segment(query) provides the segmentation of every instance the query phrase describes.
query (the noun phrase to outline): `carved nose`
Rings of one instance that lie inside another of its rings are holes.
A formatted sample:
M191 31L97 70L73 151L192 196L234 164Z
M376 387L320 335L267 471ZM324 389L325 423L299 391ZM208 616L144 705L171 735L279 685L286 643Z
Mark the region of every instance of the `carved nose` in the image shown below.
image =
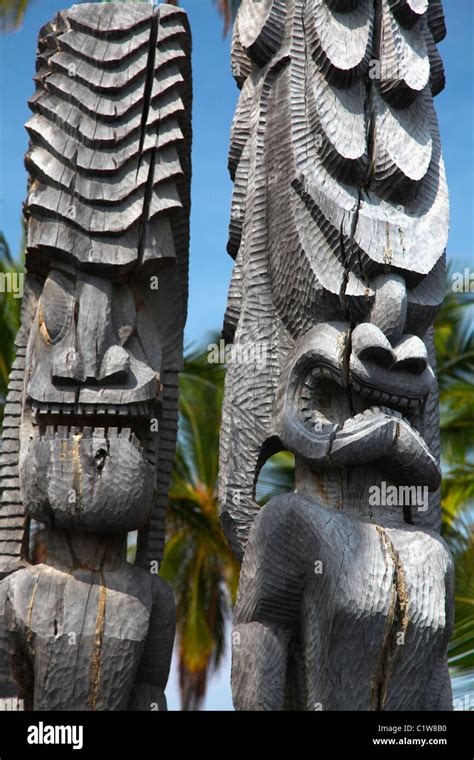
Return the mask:
M352 331L352 350L362 361L369 360L386 369L408 372L414 374L420 374L428 367L428 358L425 344L418 336L404 335L392 346L382 331L372 323L361 323Z
M352 331L352 351L362 360L371 360L384 368L388 368L393 364L395 357L390 343L381 330L373 324L368 323L364 323L359 325Z
M113 345L106 351L102 363L99 378L101 380L114 380L119 381L124 378L129 367L130 362L128 354L120 345Z
M406 371L417 375L422 373L428 367L428 358L426 346L422 340L417 336L409 335L404 335L394 348L395 360L393 367L394 370Z
M72 335L68 346L59 350L53 360L53 378L57 381L65 380L79 382L93 381L98 382L111 381L120 382L125 379L129 366L129 357L127 352L120 344L112 319L112 283L100 278L88 276L78 284L77 293L75 335Z
M370 315L370 323L380 329L393 346L400 339L404 332L406 320L407 306L407 290L404 278L397 274L391 273L377 276L372 283L372 288L375 294L373 306Z

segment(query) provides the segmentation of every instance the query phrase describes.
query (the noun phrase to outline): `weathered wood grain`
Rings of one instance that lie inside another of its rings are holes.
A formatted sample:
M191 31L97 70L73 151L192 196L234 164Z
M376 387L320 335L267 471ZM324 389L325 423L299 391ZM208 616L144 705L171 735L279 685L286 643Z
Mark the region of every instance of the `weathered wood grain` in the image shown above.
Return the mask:
M227 250L235 261L223 331L238 355L227 370L220 444L219 498L224 530L242 569L234 621L232 683L236 710L441 710L452 708L446 654L453 614L453 571L450 553L438 533L440 526L439 414L432 323L444 296L445 252L449 214L447 188L433 98L444 86L443 67L435 45L445 34L441 3L424 0L287 0L284 20L276 2L255 3L243 0L234 28L231 67L241 92L232 128L229 167L234 186ZM261 466L280 449L294 453L296 464L295 492L273 499L261 508L255 497Z
M27 223L26 281L16 359L11 372L0 458L0 693L17 691L28 710L166 710L165 690L173 647L175 619L173 593L157 575L164 548L167 498L175 452L178 422L178 376L181 368L187 303L191 158L191 40L186 14L175 6L115 3L78 5L60 13L40 30L31 120L26 124L30 140L25 162L31 177L25 211ZM136 564L127 564L127 534L138 531ZM40 525L42 546L34 547Z

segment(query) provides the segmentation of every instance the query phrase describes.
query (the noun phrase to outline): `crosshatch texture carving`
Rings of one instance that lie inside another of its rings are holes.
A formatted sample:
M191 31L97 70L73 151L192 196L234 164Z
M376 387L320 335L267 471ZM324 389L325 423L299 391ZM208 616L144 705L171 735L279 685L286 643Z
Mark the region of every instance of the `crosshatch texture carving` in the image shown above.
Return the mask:
M175 613L172 591L156 574L163 553L167 496L176 443L178 408L178 383L187 300L190 191L191 107L190 31L185 11L168 5L110 3L78 5L60 13L40 30L31 120L26 125L31 140L25 160L30 179L25 211L27 222L26 282L21 324L5 413L1 458L2 498L0 513L0 669L3 681L14 682L27 710L165 710L165 690L174 639ZM44 526L47 557L44 564L31 564L29 529L34 520ZM136 564L126 562L128 531L139 531Z
M224 529L237 557L243 561L233 635L232 695L237 709L280 710L432 710L453 708L446 653L453 617L453 567L448 549L441 537L438 403L432 323L444 296L444 270L449 211L447 188L433 98L444 86L443 68L436 45L446 35L441 2L424 0L243 0L234 27L231 68L241 91L232 128L229 166L234 185L228 251L235 260L224 327L227 340L243 346L265 346L266 363L234 362L228 369L223 412L219 495ZM261 509L254 498L261 466L279 449L295 453L296 492L274 498ZM421 500L372 499L373 491L424 494Z

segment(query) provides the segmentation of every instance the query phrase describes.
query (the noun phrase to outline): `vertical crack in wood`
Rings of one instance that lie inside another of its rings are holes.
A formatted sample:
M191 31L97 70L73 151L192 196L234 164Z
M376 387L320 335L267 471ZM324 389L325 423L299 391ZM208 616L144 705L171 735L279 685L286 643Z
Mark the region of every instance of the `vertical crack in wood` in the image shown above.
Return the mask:
M375 671L371 680L371 697L370 710L375 711L380 711L384 709L387 700L390 681L395 664L402 651L404 639L409 622L408 609L409 601L405 573L399 555L384 528L376 524L376 529L378 533L386 567L388 569L390 560L393 568L392 581L390 591L390 602L385 627L384 635Z
M33 618L33 608L40 576L38 573L33 589L29 603L28 608L28 626L26 635L26 639L29 644L32 639L33 634L32 630Z
M73 480L75 495L74 508L75 506L76 511L80 511L83 497L83 477L82 466L80 456L80 450L82 438L82 433L73 434L72 446L70 450L70 456L73 466Z
M96 622L94 646L91 662L91 682L90 705L92 711L96 711L100 685L101 667L101 658L105 627L106 607L106 600L107 592L104 578L101 572L100 585Z
M376 115L373 101L376 84L367 72L366 79L366 94L364 108L367 117L367 131L366 135L367 153L369 159L367 167L367 171L361 186L363 189L368 188L374 173L377 151ZM380 63L381 55L382 33L382 4L381 0L374 0L374 39L372 60L378 60ZM357 211L357 218L359 213L359 207ZM359 206L361 199L359 194ZM360 273L364 274L362 268ZM354 228L354 235L357 228Z
M7 620L2 609L0 665L9 689L25 692L29 710L148 710L152 698L165 710L164 690L171 661L175 616L171 590L162 581L126 561L126 532L138 530L142 565L149 558L161 561L165 539L166 502L175 454L183 331L187 304L191 159L191 35L185 11L168 5L110 3L72 6L40 29L34 94L29 103L33 113L26 126L30 137L26 159L30 179L24 212L27 220L26 275L17 356L11 369L0 457L0 579L4 578L12 614ZM45 529L49 565L22 562L28 555L28 515ZM160 270L159 297L146 282L148 271ZM146 683L135 682L138 671L146 673ZM164 275L158 259L167 259ZM158 429L150 427L156 415Z
M149 44L146 79L144 89L142 117L141 121L139 147L139 157L137 169L137 176L141 165L144 144L153 88L156 54L158 38L160 13L159 15L159 9L154 15L151 23Z
M153 90L156 56L159 32L159 25L160 15L158 10L153 17L151 25L146 79L144 88L143 107L139 148L139 156L137 166L137 177L141 165L147 125ZM151 153L150 162L144 194L142 214L139 225L138 258L142 261L146 240L146 227L148 220L149 211L153 190L155 166L157 151L158 146L156 144ZM159 132L160 121L158 120L156 135L158 136Z

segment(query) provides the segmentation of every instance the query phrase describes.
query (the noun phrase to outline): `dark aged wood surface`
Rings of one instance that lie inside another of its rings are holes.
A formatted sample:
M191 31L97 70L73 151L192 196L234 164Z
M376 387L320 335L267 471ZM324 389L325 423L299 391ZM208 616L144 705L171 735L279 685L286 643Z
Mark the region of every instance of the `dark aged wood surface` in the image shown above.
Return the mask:
M170 5L112 3L78 5L60 13L40 30L31 120L26 125L31 140L25 162L31 177L25 211L27 222L27 276L16 358L10 380L1 451L2 500L0 518L0 689L15 681L27 708L65 710L166 709L164 693L172 652L175 614L172 593L156 574L163 553L166 502L177 434L178 385L187 299L190 191L191 109L190 32L185 12ZM41 525L47 553L45 564L32 564L30 527ZM139 530L136 565L126 563L127 532Z
M222 427L219 495L224 529L237 557L243 561L233 636L233 695L236 709L366 710L447 709L452 707L446 652L453 620L452 560L440 533L439 421L432 323L444 295L444 260L449 214L447 189L433 98L444 86L443 66L435 45L446 35L441 2L424 0L243 0L233 29L232 69L241 92L232 128L229 166L234 185L228 249L235 262L224 326L226 338L247 352L247 361L233 361L227 374ZM296 454L296 490L259 507L254 498L260 468L273 453L283 449ZM403 495L410 487L411 501L370 498L388 487Z

